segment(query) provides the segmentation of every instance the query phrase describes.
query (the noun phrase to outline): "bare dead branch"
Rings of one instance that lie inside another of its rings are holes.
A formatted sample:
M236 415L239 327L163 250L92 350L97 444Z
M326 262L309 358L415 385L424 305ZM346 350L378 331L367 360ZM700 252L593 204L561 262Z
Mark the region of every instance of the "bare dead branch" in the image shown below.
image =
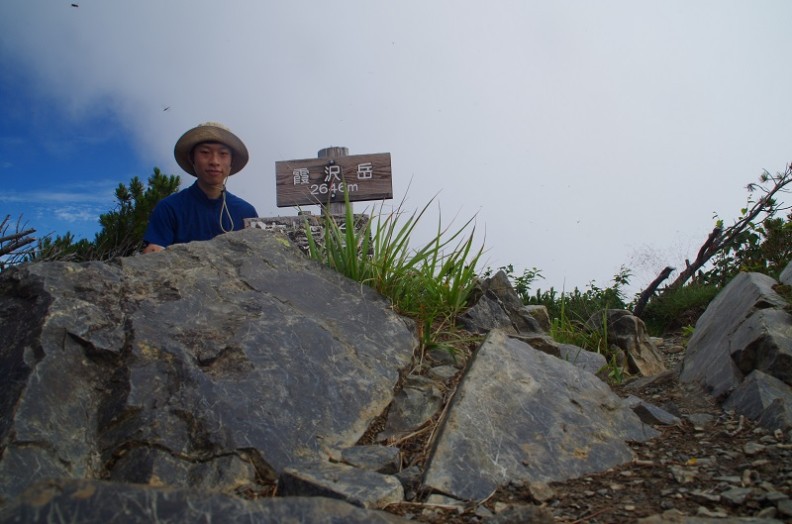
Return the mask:
M660 284L676 269L667 265L660 273L641 294L633 311L633 316L641 317L648 301L655 293Z
M674 281L665 288L660 295L681 287L715 255L725 249L729 248L742 233L751 227L760 216L764 215L759 222L763 221L774 216L777 212L788 208L775 201L774 197L779 193L789 193L786 187L792 180L792 163L786 166L785 173L772 175L765 171L760 179L762 183L773 182L769 188L759 184L752 183L747 186L749 192L760 191L764 195L753 203L733 225L725 229L717 225L710 233L693 261L685 260L685 267L679 274ZM634 315L640 316L649 300L653 297L661 282L667 278L672 271L667 266L640 296L635 308Z
M765 214L763 221L773 216L781 207L775 202L773 197L780 192L789 192L783 190L792 180L792 165L791 163L783 174L768 177L767 180L773 182L772 187L768 188L757 186L765 194L754 203L736 223L722 231L718 227L714 228L700 249L695 260L683 270L671 284L667 287L666 291L681 287L702 267L715 255L732 244L736 238L749 228L760 215Z
M36 232L36 230L31 228L20 232L0 237L0 243L11 241L30 235Z
M29 237L16 240L4 246L0 246L0 256L4 256L18 251L20 248L35 242L35 238Z

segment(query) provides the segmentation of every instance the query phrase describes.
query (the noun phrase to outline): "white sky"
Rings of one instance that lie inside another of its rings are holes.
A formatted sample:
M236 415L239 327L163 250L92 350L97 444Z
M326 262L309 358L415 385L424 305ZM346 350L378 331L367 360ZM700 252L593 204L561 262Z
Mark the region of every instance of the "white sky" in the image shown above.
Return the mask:
M639 289L668 264L679 267L684 256L692 257L711 229L715 212L730 225L746 202L745 184L755 181L763 169L776 173L792 160L792 30L792 3L786 0L542 1L333 1L77 0L79 8L54 0L4 0L0 7L0 54L3 66L27 77L30 91L55 103L64 118L76 124L111 114L144 164L182 175L171 155L175 140L187 129L208 120L224 122L246 142L252 158L246 169L230 179L229 190L255 204L261 216L295 214L293 209L275 207L275 161L313 157L327 146L347 146L352 154L391 152L396 203L405 198L408 211L421 207L436 195L445 226L453 217L459 226L474 214L491 267L539 268L545 278L533 287L582 288L593 280L606 286L622 264L634 269L633 286ZM427 239L437 228L437 213L425 218L416 240Z

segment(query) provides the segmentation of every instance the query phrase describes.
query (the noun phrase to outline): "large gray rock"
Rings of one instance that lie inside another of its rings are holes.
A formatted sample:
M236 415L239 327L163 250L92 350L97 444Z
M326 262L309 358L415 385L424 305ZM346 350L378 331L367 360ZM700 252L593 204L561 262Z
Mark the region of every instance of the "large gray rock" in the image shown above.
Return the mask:
M779 282L783 284L788 286L792 286L792 261L790 261L785 268L781 273L779 277Z
M762 371L775 377L789 385L792 385L792 315L781 309L763 309L754 313L742 322L732 336L729 342L729 351L732 359L742 373L746 375L754 370Z
M284 522L337 523L367 523L394 524L407 521L380 511L362 509L340 500L318 497L298 497L268 498L248 501L221 493L183 489L162 488L94 480L59 480L39 483L32 486L12 504L0 510L0 524L21 523L30 524L58 522L78 522L82 524L105 524L111 522L121 522L128 524L214 522L247 522L279 524Z
M792 428L792 388L780 380L759 370L753 370L729 396L724 403L723 407L758 421L767 428L786 430Z
M594 314L587 322L588 326L593 329L605 329L609 346L615 346L624 351L627 358L628 372L642 376L650 376L662 373L666 370L663 360L648 333L643 321L626 310L609 309Z
M695 332L689 343L680 379L684 381L700 383L724 401L724 407L745 415L771 430L792 428L792 316L786 310L787 304L774 289L777 284L771 277L757 273L741 273L730 282L711 303L697 323Z
M524 307L517 293L512 286L505 272L502 270L481 282L480 289L481 295L474 305L459 317L459 323L469 331L479 333L485 333L496 328L511 333L533 333L543 331L542 325L534 316L532 311Z
M287 465L319 457L340 456L340 449L353 446L391 401L400 370L408 365L417 342L406 321L391 312L388 303L373 291L307 259L282 236L250 228L205 242L178 245L157 254L121 259L118 264L41 263L4 271L0 277L0 374L6 383L0 392L0 497L9 499L37 480L49 478L104 478L157 485L232 490L261 478L273 480Z
M716 397L723 398L739 385L748 370L745 363L748 358L742 354L752 351L747 346L765 335L755 329L762 323L758 321L750 321L751 317L761 310L773 308L783 308L787 303L772 288L778 283L769 276L757 273L740 273L718 294L698 321L693 335L689 341L679 380L686 382L697 382L704 386ZM767 357L753 355L749 359L763 359ZM740 367L731 356L736 354Z
M491 331L478 351L457 392L426 473L425 485L435 490L463 500L484 499L496 489L512 480L527 482L561 481L631 461L633 457L627 441L644 441L657 435L656 431L642 423L603 382L593 375L567 362L539 351L498 331Z

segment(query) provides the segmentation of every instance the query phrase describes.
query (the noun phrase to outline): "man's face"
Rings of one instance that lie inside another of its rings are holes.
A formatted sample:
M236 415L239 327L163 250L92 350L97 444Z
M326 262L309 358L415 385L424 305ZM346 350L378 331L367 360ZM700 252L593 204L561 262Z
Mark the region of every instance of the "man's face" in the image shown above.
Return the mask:
M193 150L192 158L195 171L197 178L203 183L210 186L222 185L225 180L230 174L232 157L232 151L225 144L210 142L198 144Z

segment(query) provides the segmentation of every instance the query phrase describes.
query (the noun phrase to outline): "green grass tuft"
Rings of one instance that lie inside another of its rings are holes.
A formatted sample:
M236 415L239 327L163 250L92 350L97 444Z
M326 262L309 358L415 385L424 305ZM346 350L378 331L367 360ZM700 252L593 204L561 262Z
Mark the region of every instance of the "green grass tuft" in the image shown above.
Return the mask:
M477 282L476 268L484 248L474 246L475 229L472 218L457 230L442 226L442 218L438 218L437 235L424 245L417 248L411 246L412 233L431 204L431 200L423 208L408 216L403 214L400 206L396 211L384 213L381 205L369 220L356 222L350 203L346 202L344 219L341 224L326 214L324 242L317 243L308 230L310 256L350 278L370 286L390 299L395 311L416 320L422 348L440 347L440 333L454 329L456 318L467 306L468 299ZM343 227L353 223L357 227Z

